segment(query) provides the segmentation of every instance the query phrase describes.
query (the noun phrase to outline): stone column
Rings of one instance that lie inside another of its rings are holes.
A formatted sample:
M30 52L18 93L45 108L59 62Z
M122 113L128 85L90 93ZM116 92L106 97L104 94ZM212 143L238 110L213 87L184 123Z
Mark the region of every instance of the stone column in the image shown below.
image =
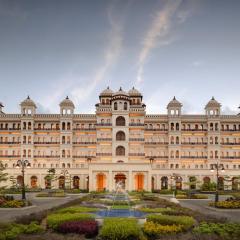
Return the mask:
M112 186L113 182L113 181L112 177L113 179L112 170L109 170L108 178L110 179L107 179L108 183L108 190L111 192L113 189L113 184Z
M147 173L147 191L151 191L151 173L149 170Z
M129 177L128 182L128 190L131 191L133 190L133 181L132 181L133 179L133 175L131 169L128 174L128 179Z
M89 171L89 191L93 191L96 190L92 188L95 188L93 186L93 182L95 179L93 174L92 171Z

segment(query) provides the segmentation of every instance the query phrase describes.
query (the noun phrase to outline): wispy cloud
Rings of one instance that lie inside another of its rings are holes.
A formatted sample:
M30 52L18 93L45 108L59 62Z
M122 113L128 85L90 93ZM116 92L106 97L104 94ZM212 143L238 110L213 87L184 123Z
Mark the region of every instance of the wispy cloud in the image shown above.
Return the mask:
M103 64L99 66L94 75L90 80L88 78L87 83L87 85L81 86L72 90L71 95L76 103L78 104L79 103L84 99L88 98L92 93L95 89L98 84L103 81L106 75L110 70L116 62L121 53L123 38L123 25L122 21L118 21L114 18L113 13L113 6L111 6L108 10L107 12L110 25L111 26L106 47L104 51Z
M148 59L150 54L153 49L160 45L167 45L173 42L174 38L169 34L173 23L173 17L176 15L177 21L178 24L184 22L190 15L187 10L181 11L176 14L180 6L183 0L168 0L164 6L164 7L157 11L154 15L153 21L151 22L150 26L145 35L143 41L143 46L141 50L138 59L138 63L137 78L136 82L138 86L142 81L143 83L144 67Z

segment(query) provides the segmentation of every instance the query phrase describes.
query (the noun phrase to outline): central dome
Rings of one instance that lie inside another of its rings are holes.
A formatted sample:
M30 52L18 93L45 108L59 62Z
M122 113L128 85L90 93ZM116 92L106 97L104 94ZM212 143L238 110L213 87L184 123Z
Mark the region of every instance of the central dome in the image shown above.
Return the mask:
M129 95L127 92L123 91L121 87L120 88L120 89L112 95L116 96L120 95L129 96Z

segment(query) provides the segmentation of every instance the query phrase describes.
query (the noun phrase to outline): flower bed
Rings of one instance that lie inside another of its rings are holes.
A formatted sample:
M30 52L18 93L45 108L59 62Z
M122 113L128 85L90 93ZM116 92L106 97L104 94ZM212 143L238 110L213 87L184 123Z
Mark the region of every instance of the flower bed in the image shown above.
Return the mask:
M182 226L183 225L163 225L157 224L153 222L147 222L144 224L143 231L146 235L152 239L152 238L156 238L160 236L161 235L171 234L175 234L183 231Z
M5 225L0 227L0 239L3 240L10 240L15 239L21 234L27 234L40 233L44 231L44 229L39 225L34 222L33 222L28 225L18 224L5 224Z
M208 199L208 196L203 194L193 194L189 196L185 194L177 194L176 197L178 199Z
M106 240L133 240L138 240L141 238L142 234L141 230L138 224L137 223L136 219L116 218L107 218L105 220L99 235L99 239Z
M238 200L234 200L230 201L220 201L216 203L215 202L211 202L210 201L209 206L213 206L218 208L229 209L239 209L240 207L240 201Z
M80 213L65 213L63 214L59 213L54 213L56 214L52 214L48 215L47 220L47 224L48 228L51 228L55 230L57 229L59 225L66 222L77 221L93 220L94 219L94 215L90 214Z
M96 221L94 220L86 220L84 221L76 221L66 222L59 225L57 229L58 232L66 234L66 233L70 233L83 234L86 238L90 238L95 237L98 233L98 225Z
M3 199L0 199L0 208L21 208L27 205L28 206L31 205L28 201L26 205L26 202L22 200L11 200L7 201Z
M170 208L138 208L140 209L136 209L142 212L149 213L160 213L164 214L165 212L174 211Z
M199 226L194 228L193 232L196 233L206 235L210 235L215 234L221 237L222 239L227 240L238 240L240 235L240 224L238 223L201 223Z
M183 230L187 230L191 228L195 224L195 220L192 217L188 216L175 216L152 214L147 216L147 222L152 222L156 224L165 225L181 225L181 226Z

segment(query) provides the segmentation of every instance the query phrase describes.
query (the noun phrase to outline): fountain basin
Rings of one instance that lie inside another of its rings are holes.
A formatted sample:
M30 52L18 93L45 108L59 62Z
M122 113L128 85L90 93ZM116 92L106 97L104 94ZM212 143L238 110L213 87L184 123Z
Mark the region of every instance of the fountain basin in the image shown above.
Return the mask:
M107 210L109 209L103 209L105 210L101 210L96 213L99 217L131 217L140 218L145 216L147 214L142 212L141 211L128 209L113 209Z

